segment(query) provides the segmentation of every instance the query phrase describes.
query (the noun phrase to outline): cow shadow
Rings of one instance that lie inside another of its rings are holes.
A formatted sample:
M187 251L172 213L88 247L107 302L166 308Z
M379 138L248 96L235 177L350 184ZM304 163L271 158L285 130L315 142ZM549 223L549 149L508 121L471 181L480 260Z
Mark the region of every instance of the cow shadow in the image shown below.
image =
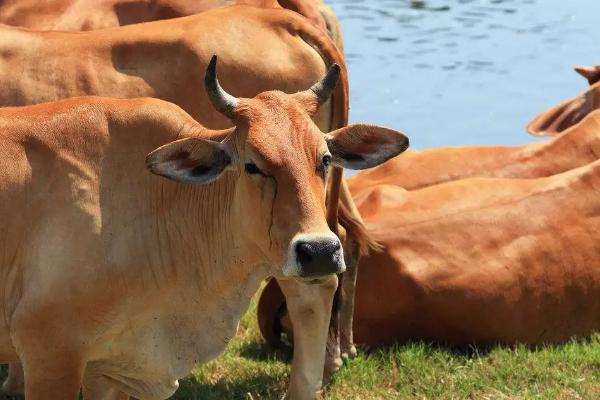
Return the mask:
M287 347L274 348L264 342L256 341L248 342L240 346L239 351L239 356L255 361L278 361L286 363L291 362L293 353L292 349Z
M6 364L0 364L0 384L7 378L8 372L8 365ZM11 399L0 392L0 400L4 400Z
M285 391L287 383L287 379L266 373L253 374L251 377L236 378L235 381L223 380L209 383L203 382L199 382L196 378L192 376L180 381L180 385L178 391L170 398L173 400L207 400L240 399L248 400L257 399L279 399Z

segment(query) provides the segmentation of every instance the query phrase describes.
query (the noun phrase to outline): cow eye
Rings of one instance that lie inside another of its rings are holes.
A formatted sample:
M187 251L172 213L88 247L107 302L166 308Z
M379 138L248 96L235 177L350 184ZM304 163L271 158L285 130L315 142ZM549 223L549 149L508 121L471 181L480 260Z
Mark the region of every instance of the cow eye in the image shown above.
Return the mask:
M265 176L265 175L255 164L251 162L246 162L248 163L245 163L245 172L251 175L260 175Z
M320 173L323 178L325 178L329 169L330 165L332 161L332 156L329 154L325 154L322 158L320 163L317 169L318 173Z

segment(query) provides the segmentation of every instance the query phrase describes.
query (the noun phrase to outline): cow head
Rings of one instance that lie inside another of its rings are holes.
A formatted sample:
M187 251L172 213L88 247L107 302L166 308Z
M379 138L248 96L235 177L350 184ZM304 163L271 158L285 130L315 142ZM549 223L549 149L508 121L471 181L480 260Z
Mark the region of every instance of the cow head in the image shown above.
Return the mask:
M553 136L580 122L583 118L596 109L600 108L600 65L593 67L575 67L576 72L588 80L590 87L584 92L576 97L572 98L552 107L535 117L527 126L528 133L538 136Z
M311 280L346 270L340 241L327 226L325 215L325 188L328 171L334 165L354 169L361 169L375 166L404 151L408 146L408 140L403 134L389 129L368 125L353 125L325 134L320 131L311 118L330 96L339 77L340 67L333 65L325 77L308 90L294 94L287 94L276 91L263 92L252 98L234 98L221 88L216 75L216 56L208 66L205 84L209 98L216 109L232 120L236 127L221 143L198 138L189 138L169 143L152 152L146 159L151 172L182 182L205 184L221 179L225 171L233 170L234 184L233 209L239 220L236 232L272 265L284 265L283 270L278 272L289 277Z

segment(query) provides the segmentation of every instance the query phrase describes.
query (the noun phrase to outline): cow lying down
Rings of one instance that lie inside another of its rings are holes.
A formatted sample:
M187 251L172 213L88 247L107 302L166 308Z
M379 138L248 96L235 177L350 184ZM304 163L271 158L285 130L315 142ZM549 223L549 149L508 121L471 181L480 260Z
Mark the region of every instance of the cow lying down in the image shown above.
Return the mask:
M547 173L553 169L537 169L541 164L532 156L552 158L567 171L553 176L534 179L465 179L428 187L410 192L393 184L371 185L359 175L349 181L354 198L369 230L383 246L383 251L362 258L359 266L354 313L354 338L357 343L376 345L412 338L422 338L457 343L485 342L524 343L560 342L574 335L584 335L600 327L600 225L598 221L600 205L597 195L600 183L600 164L597 160L600 113L594 112L581 122L550 141L536 145L541 152L529 152L528 162L504 171L519 174ZM272 344L279 344L281 329L290 335L291 329L280 292L272 280L262 294L259 305L259 325L264 336ZM388 179L394 181L392 173L404 176L405 171L388 169ZM568 158L552 152L559 142ZM404 178L398 177L394 182L400 184Z
M329 231L325 218L325 179L330 164L359 168L376 165L404 150L407 138L395 131L364 125L351 126L323 135L309 118L329 96L340 71L336 66L311 89L291 95L280 92L264 92L251 99L232 97L221 88L216 78L216 58L212 59L206 74L207 93L214 106L232 120L236 127L217 131L206 129L175 105L155 99L122 100L90 97L0 110L0 222L0 279L3 295L0 330L0 362L22 361L25 374L25 395L28 400L77 399L81 385L86 399L112 399L124 394L142 398L167 398L177 389L177 379L187 375L195 363L207 361L220 353L235 333L237 323L262 279L270 275L285 279L326 281L345 269L339 239Z
M600 157L600 113L594 112L582 121L565 129L550 140L515 146L465 146L433 148L421 151L407 151L400 157L394 158L377 167L359 172L348 180L348 186L354 196L369 187L386 184L399 186L408 190L414 190L454 180L479 177L518 178L533 178L554 175L590 163Z
M102 29L165 19L169 19L197 14L210 9L238 4L248 5L265 8L285 8L296 11L323 28L327 27L324 18L319 12L324 5L319 1L309 0L197 0L190 1L182 0L155 0L151 2L142 2L135 0L104 0L100 1L86 0L46 0L42 7L37 0L21 0L17 1L4 1L0 3L0 23L40 30L80 31Z
M502 179L471 179L452 182L412 192L388 184L370 188L368 195L363 194L359 207L367 226L383 246L384 251L362 258L359 266L354 313L354 339L359 344L377 345L413 338L422 338L461 344L475 342L529 343L560 342L576 335L586 335L600 326L600 200L597 195L600 188L600 160L591 164L552 177L524 180ZM268 300L268 288L260 302ZM282 326L289 328L284 319Z

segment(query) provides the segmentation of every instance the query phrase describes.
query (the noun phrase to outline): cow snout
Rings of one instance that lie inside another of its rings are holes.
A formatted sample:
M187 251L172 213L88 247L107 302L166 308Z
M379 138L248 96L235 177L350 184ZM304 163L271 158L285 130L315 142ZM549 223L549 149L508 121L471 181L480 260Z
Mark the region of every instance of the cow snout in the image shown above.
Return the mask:
M339 238L332 234L319 236L313 235L304 235L293 240L290 246L290 256L292 263L285 268L284 273L287 276L291 276L301 278L317 278L333 274L345 272L345 266L342 247Z

